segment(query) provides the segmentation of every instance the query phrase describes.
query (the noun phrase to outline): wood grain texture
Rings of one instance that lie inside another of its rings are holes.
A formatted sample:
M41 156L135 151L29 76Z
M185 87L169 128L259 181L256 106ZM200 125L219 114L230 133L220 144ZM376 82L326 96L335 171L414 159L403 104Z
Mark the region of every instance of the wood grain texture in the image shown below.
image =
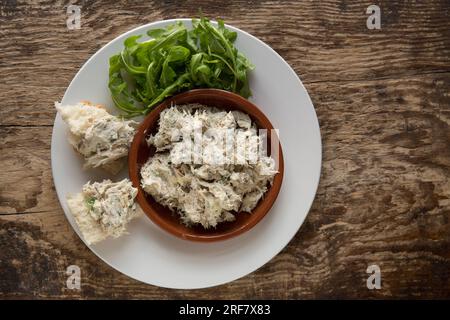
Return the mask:
M196 16L200 7L208 17L222 17L229 23L253 34L269 44L286 59L305 82L363 80L421 73L450 71L450 21L448 0L433 0L412 2L386 1L379 2L383 9L381 30L369 31L366 27L366 4L355 1L337 0L315 1L218 1L138 1L121 3L102 1L85 1L73 2L82 6L82 29L69 31L66 26L66 7L68 2L39 1L25 2L10 0L0 8L1 29L0 62L4 86L9 89L0 91L0 125L52 125L54 117L53 101L62 98L66 87L84 62L102 46L125 31L149 22L171 18Z
M3 79L0 89L0 280L0 298L366 298L450 298L450 25L448 1L379 1L382 11L382 30L368 31L365 25L367 4L342 0L310 1L231 1L218 4L214 1L133 1L128 2L86 1L73 2L82 5L82 29L75 31L67 30L65 24L65 1L0 1L0 69ZM123 32L147 22L168 18L195 16L200 6L207 17L221 16L229 23L256 35L277 50L294 68L301 77L313 101L320 121L323 144L323 164L321 181L313 207L300 231L285 249L261 269L241 279L219 287L202 290L169 290L139 283L110 268L86 248L68 224L57 200L51 175L50 144L54 116L53 101L61 99L66 87L84 61L104 44ZM66 267L72 264L80 265L82 272L82 291L66 290ZM366 267L374 262L382 269L382 290L366 289Z

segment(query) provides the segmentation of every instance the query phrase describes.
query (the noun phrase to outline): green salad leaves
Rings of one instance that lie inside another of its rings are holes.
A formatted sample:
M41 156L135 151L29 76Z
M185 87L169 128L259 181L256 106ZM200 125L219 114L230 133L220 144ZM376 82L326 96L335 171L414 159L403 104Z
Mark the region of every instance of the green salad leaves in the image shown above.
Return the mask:
M109 88L115 105L124 112L127 117L131 117L146 114L156 105L168 97L181 91L193 88L216 88L235 92L246 98L251 95L248 82L247 73L254 67L246 57L235 48L233 44L237 36L236 32L226 29L223 21L219 20L217 27L213 26L207 18L192 19L193 29L189 30L180 22L170 25L164 29L154 29L147 32L150 40L138 42L141 36L131 36L125 40L123 51L111 57L109 61Z

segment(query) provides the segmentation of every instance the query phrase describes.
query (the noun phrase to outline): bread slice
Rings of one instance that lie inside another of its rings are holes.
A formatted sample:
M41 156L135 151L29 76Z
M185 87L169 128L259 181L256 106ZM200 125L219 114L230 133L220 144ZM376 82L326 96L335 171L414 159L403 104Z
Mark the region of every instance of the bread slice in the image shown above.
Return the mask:
M107 234L102 228L100 224L89 214L89 209L81 192L74 195L67 195L67 202L70 210L73 215L78 226L82 234L84 239L88 245L94 244L107 238Z
M126 228L129 222L133 219L141 215L142 211L136 202L135 198L138 192L129 179L124 179L114 183L110 179L106 179L100 182L87 182L83 187L81 192L77 194L67 196L67 202L70 210L87 244L93 244L103 240L109 237L117 238L127 233Z
M87 101L71 105L63 105L59 102L55 102L55 107L68 127L68 140L75 150L84 157L85 161L83 168L86 169L99 167L111 174L116 175L124 166L127 157L130 144L137 126L137 122L130 120L121 119L108 113L104 107L100 105L95 105ZM114 139L114 132L116 136Z

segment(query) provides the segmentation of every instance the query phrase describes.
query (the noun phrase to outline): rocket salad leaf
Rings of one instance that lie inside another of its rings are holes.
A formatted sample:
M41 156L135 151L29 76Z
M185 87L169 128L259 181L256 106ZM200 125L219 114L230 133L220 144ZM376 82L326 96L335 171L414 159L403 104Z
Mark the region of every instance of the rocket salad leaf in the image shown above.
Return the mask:
M216 88L236 92L247 99L251 94L247 75L254 67L246 57L233 46L238 34L227 29L222 20L218 20L217 27L213 26L207 18L192 19L193 29L189 30L180 22L170 25L163 29L153 29L146 32L150 39L145 41L139 41L142 36L131 36L125 40L123 50L109 59L109 88L116 107L123 111L127 117L131 117L146 114L157 104L169 96L191 88Z

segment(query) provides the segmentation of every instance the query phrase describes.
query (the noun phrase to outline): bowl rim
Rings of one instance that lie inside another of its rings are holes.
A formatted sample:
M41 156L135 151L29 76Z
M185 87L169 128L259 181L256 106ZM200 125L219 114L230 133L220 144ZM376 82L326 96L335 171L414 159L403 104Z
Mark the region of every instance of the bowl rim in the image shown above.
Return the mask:
M158 121L160 113L165 109L176 103L176 101L189 97L206 97L214 95L231 99L245 109L250 109L251 112L246 112L251 116L260 119L267 124L267 129L274 129L273 125L261 110L253 103L239 95L225 90L208 88L206 89L194 89L183 92L167 98L150 111L139 125L134 136L129 150L128 161L128 171L130 179L134 187L138 189L136 199L142 210L149 219L159 227L169 233L181 239L199 242L214 242L229 239L237 236L251 229L263 219L271 209L277 198L281 188L284 174L284 162L282 149L280 140L278 136L278 173L274 175L273 183L265 193L265 196L269 191L273 190L274 194L270 197L262 198L254 209L264 204L263 210L252 220L247 221L238 227L224 233L208 235L200 234L186 233L170 224L156 212L146 199L146 194L141 185L140 180L140 169L138 165L138 153L140 145L145 137L148 129L151 124ZM253 214L253 210L248 214Z

